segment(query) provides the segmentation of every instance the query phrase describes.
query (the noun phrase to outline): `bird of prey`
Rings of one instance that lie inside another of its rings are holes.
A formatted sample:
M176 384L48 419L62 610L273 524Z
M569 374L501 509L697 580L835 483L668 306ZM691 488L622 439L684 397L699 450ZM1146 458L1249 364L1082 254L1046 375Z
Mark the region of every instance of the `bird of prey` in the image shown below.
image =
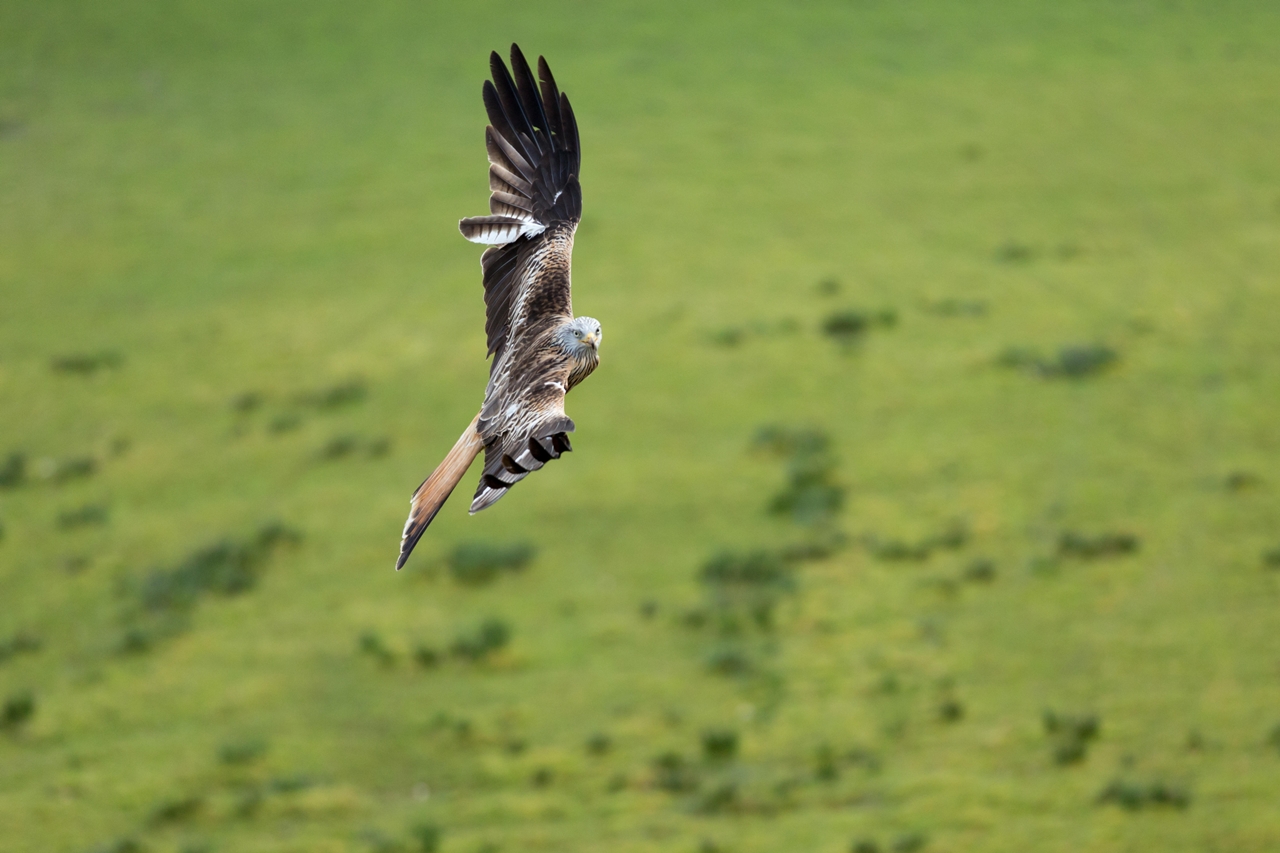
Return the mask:
M459 227L466 240L489 245L481 257L488 351L493 358L482 408L440 464L414 493L396 568L400 568L482 447L485 453L483 471L469 511L473 514L490 506L528 474L571 449L568 436L576 427L564 412L564 396L596 368L602 331L597 319L572 316L570 266L574 232L581 217L579 130L567 96L560 92L544 58L538 57L538 81L517 45L512 44L510 72L496 51L490 56L491 80L483 84L483 100L490 122L484 131L489 163L490 215L461 219Z

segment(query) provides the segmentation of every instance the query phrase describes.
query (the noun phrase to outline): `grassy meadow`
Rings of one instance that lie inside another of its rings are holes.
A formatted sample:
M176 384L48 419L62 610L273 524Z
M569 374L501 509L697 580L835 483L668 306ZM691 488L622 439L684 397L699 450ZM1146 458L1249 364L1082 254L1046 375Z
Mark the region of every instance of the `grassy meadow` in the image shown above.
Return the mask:
M1280 850L1280 5L1245 1L723 3L10 2L0 4L0 848L8 853L513 853L517 851L905 853L1239 852ZM478 409L486 377L478 248L457 235L458 218L487 212L481 88L490 49L546 54L582 127L584 214L574 255L575 310L603 321L602 367L568 398L576 448L479 516L466 516L475 473L465 479L401 574L392 570L409 497Z

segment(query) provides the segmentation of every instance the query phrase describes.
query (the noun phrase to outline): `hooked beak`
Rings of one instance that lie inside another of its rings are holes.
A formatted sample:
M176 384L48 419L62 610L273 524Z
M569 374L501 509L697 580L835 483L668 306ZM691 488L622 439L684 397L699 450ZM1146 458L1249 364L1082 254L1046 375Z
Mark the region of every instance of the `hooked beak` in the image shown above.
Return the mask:
M592 331L583 337L583 342L597 349L599 344L600 336Z

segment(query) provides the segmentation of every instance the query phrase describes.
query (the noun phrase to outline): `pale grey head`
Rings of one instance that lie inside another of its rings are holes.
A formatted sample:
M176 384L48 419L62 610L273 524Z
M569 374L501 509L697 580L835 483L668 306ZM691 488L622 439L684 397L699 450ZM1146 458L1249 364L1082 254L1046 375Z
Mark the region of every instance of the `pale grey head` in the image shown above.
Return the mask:
M575 318L561 327L558 336L561 345L570 353L576 355L584 355L589 351L593 353L598 350L602 335L601 324L594 318L583 316Z

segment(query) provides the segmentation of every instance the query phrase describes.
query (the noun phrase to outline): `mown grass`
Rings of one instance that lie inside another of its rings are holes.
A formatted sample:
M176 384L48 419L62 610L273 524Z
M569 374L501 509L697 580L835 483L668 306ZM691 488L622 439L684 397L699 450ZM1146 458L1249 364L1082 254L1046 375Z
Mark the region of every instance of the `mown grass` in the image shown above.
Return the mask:
M0 8L0 818L4 850L372 850L1259 851L1280 847L1276 491L1280 288L1280 16L1264 3L1012 3L650 5L9 3ZM575 450L474 519L451 502L402 574L391 571L408 496L473 415L486 379L477 250L456 236L456 219L485 210L480 84L489 50L516 41L548 57L581 116L586 214L575 250L576 309L604 322L603 366L570 400ZM265 547L262 530L288 531L288 548Z

